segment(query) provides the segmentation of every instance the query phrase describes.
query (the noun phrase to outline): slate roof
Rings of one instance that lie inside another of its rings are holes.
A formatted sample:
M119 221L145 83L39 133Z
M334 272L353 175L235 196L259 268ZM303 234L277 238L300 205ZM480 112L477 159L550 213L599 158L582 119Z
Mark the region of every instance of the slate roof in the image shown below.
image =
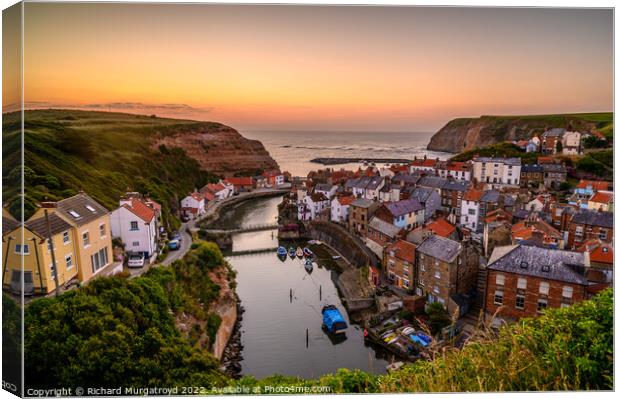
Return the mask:
M333 186L333 185L325 183L320 183L315 186L315 190L320 191L330 192Z
M369 227L382 233L389 237L393 238L397 236L401 229L398 227L390 223L388 223L374 216L369 223Z
M544 172L551 173L567 173L565 166L562 164L543 164L542 167L544 171Z
M442 189L448 182L448 180L444 178L436 176L424 176L419 180L417 184L421 186L433 188L437 188Z
M528 173L543 173L544 169L543 166L536 164L526 164L522 166L521 170L522 174L523 172Z
M424 208L417 199L413 198L409 198L411 199L402 200L385 204L386 207L394 217L402 216L406 214L424 209Z
M444 185L443 190L447 190L458 191L464 192L468 190L469 186L469 183L461 181L452 180L448 180L446 184Z
M499 200L500 193L498 191L494 190L487 190L486 192L485 190L480 200L482 202L493 203L497 203Z
M508 165L517 166L521 165L521 159L519 158L503 158L483 157L476 157L478 158L474 158L474 162L493 163L502 163Z
M375 203L371 200L363 198L358 198L360 199L357 199L351 203L351 206L353 206L361 208L369 208Z
M572 223L590 225L608 228L613 228L613 212L595 211L586 209L582 209L575 213L572 219Z
M414 184L417 183L419 179L420 181L420 176L421 175L417 174L397 173L392 179L392 183L397 183Z
M20 224L17 220L10 217L2 216L2 230L3 234L5 234L17 228Z
M530 212L528 210L524 209L519 209L513 213L513 217L514 217L518 219L527 219L530 214Z
M490 270L501 271L522 275L538 277L546 279L586 285L588 284L586 277L581 271L585 266L585 257L582 253L543 248L535 246L516 245L507 247L496 247L491 258L493 260L486 268ZM497 256L493 256L497 250L506 252Z
M461 244L453 240L435 235L430 235L417 248L418 252L449 263L453 262L461 251L462 247Z
M367 190L373 190L377 189L382 182L383 181L383 177L379 176L373 176L372 178L371 176L366 187Z
M435 191L431 188L423 187L417 187L411 191L410 194L410 198L412 198L416 199L421 203L425 203L429 200L428 199L434 192Z
M546 131L542 134L542 137L561 137L564 133L566 129L562 128L553 128Z
M61 213L63 217L79 226L90 222L99 218L100 217L109 213L109 211L85 193L80 193L72 197L60 201L56 203L57 211Z
M44 216L39 218L26 221L25 224L26 228L40 236L47 238L48 236L47 224ZM71 227L71 225L54 213L49 213L48 217L50 222L52 236L62 232L69 230Z

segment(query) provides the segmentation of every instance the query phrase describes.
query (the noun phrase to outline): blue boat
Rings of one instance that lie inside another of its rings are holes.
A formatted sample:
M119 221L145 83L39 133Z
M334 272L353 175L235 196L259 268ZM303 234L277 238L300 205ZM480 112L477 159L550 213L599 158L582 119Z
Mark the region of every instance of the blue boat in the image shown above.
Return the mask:
M421 332L416 332L408 336L412 341L424 347L428 346L432 340L432 339L425 334Z
M287 255L287 251L285 247L281 246L280 245L277 249L277 255L281 256L285 256Z
M293 259L294 259L296 255L296 251L295 248L291 247L290 247L288 251L288 253L292 260Z
M310 273L313 271L313 265L312 260L308 259L306 259L305 264L304 266L307 272Z
M335 334L340 334L345 333L348 326L344 318L338 309L333 305L327 305L322 308L323 322L322 326L328 333Z

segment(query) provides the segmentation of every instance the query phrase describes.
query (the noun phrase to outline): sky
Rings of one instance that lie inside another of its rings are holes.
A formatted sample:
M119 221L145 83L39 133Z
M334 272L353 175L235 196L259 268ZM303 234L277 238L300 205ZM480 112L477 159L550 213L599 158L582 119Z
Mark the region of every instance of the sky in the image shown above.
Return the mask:
M75 107L134 112L217 121L242 130L298 130L435 131L453 118L495 114L533 114L611 111L613 102L613 15L610 9L519 9L320 6L251 6L160 4L61 4L25 3L24 52L25 103L31 108L52 106Z

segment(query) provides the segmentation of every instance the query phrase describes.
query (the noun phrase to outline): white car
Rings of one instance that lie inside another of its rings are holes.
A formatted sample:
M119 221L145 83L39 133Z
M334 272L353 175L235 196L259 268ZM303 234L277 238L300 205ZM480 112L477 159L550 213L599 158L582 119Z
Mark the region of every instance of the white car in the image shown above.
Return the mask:
M140 253L131 253L133 254L129 254L128 261L127 265L129 266L127 267L134 268L143 267L145 263L145 258L144 254Z
M404 335L408 335L413 333L415 332L414 328L410 327L405 327L402 331L402 332Z

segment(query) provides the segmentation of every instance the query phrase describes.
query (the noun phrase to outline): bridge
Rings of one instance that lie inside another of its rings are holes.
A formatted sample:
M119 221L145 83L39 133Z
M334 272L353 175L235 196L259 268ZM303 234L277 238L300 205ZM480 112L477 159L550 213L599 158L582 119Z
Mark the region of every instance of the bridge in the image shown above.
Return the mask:
M271 224L263 224L249 225L244 227L233 229L206 229L207 233L216 234L234 234L239 233L260 231L271 230L276 230L279 226L275 222Z

